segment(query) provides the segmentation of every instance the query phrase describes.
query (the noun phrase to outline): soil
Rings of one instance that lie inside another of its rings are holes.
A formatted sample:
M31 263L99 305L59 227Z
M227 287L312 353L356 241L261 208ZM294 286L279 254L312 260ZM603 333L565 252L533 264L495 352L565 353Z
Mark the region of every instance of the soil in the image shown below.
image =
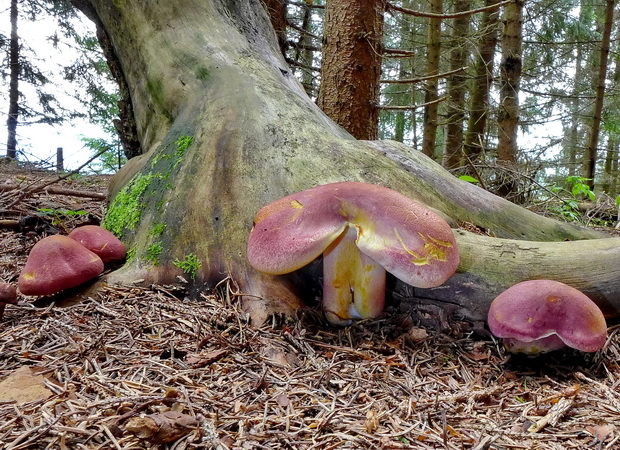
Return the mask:
M234 280L226 279L216 288L189 299L181 279L178 286L100 286L77 305L58 307L64 296L34 298L20 295L18 305L7 305L0 326L0 449L133 449L156 448L185 449L334 449L338 448L419 449L547 449L620 448L620 338L617 326L610 326L608 342L600 352L585 354L566 349L532 359L509 354L490 334L456 322L437 327L437 321L427 320L434 312L412 310L393 303L378 320L361 321L345 328L329 326L315 308L304 308L293 319L275 316L261 328L252 328L240 306ZM73 176L60 181L55 173L30 170L15 164L0 164L0 281L15 283L31 248L42 236L67 232L85 223L99 224L104 214L107 176Z

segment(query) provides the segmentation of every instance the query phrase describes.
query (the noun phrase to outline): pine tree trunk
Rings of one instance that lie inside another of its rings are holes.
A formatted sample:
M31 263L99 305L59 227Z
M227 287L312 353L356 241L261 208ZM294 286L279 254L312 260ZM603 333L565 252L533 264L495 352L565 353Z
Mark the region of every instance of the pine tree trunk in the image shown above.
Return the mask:
M378 118L379 82L381 71L381 64L383 21L383 14L385 10L385 0L328 0L326 5L321 82L317 104L325 113L357 139L376 139L378 134Z
M458 179L424 155L394 141L356 141L319 110L290 73L281 54L266 11L258 0L196 0L121 2L90 0L88 4L108 33L124 75L132 91L137 129L147 153L129 161L109 186L112 200L104 224L123 238L131 256L123 267L107 276L107 283L176 283L184 276L191 295L216 286L224 280L236 285L244 306L258 324L274 311L290 311L321 292L315 263L290 275L272 276L257 272L246 261L247 238L257 209L283 196L324 183L348 180L382 184L435 208L455 226L468 222L487 231L490 236L479 236L455 229L463 265L448 287L415 292L418 297L443 302L448 289L456 294L447 300L472 320L484 320L490 299L519 279L554 277L586 291L611 314L620 314L619 240L601 238L599 233L542 217ZM576 246L585 262L575 271L574 253ZM73 0L84 8L83 0Z
M484 149L485 133L489 112L489 105L490 90L493 82L494 60L498 37L499 15L499 9L484 11L481 26L482 34L479 41L477 54L478 58L476 62L474 79L472 83L468 124L464 147L464 153L469 161L475 163ZM485 6L490 6L498 2L496 0L487 0Z
M519 95L522 66L522 44L523 0L516 0L504 6L504 29L502 39L502 60L500 68L500 104L498 118L498 164L511 169L516 169L518 152L517 137L519 122ZM515 194L516 184L513 178L500 171L497 177L506 179L498 189L499 194L505 197Z
M269 14L270 19L278 40L279 46L283 54L285 54L287 37L287 8L285 0L263 0Z
M432 158L435 156L435 152L438 121L438 78L432 78L425 83L425 99L422 146L422 153ZM427 42L427 58L426 75L430 76L439 74L439 66L441 43L441 18L430 18ZM441 14L443 7L443 0L431 0L430 5L430 12L434 14Z
M10 159L17 159L17 129L19 113L19 79L20 73L19 50L18 19L18 0L11 0L10 11L10 19L11 31L9 47L9 63L10 67L9 84L9 108L7 118L7 151L6 156Z
M447 93L449 99L447 107L447 118L445 148L443 158L443 165L449 170L461 167L463 160L463 128L465 117L465 72L461 71L453 74L448 80ZM456 71L465 67L468 51L467 47L470 15L453 18L453 28L451 41L450 64L450 71ZM457 0L455 4L455 12L457 13L470 10L471 0Z
M590 133L588 145L584 162L584 176L588 185L593 189L595 183L596 167L598 151L598 145L605 91L605 85L607 74L608 57L610 44L611 32L613 21L615 0L607 0L606 4L605 21L600 51L600 60L598 68L598 75L595 81L596 98L592 118L592 124L590 128Z

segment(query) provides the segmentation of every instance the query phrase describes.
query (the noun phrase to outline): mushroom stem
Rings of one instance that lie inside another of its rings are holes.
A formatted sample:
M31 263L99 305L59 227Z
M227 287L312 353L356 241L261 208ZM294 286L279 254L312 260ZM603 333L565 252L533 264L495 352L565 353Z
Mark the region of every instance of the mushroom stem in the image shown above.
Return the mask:
M357 229L348 226L342 234L327 247L323 254L323 308L329 322L336 325L347 325L351 323L351 319L366 318L372 318L378 316L383 310L385 299L386 270L367 255L360 252L356 244L357 236Z

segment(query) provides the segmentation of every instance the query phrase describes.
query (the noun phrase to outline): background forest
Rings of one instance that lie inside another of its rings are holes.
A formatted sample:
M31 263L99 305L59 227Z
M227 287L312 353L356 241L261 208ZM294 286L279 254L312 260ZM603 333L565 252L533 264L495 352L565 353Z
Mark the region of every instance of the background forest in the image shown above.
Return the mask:
M616 2L584 0L540 1L413 0L331 1L335 14L325 17L325 0L290 1L266 0L283 51L294 74L326 113L359 139L395 139L435 159L458 176L521 204L542 205L570 220L582 219L586 207L581 200L596 200L611 210L620 191L618 152L620 145L620 31ZM15 129L40 121L56 126L84 116L108 131L110 139L84 138L85 150L96 153L107 150L91 170L115 171L123 162L116 131L124 126L117 118L119 94L104 81L111 77L95 38L76 26L75 11L63 1L12 0L10 7L0 11L6 22L11 22L11 35L1 35L3 99L8 106L6 154L11 158L19 154ZM62 77L42 69L55 55L42 55L28 47L29 36L20 36L17 21L37 21L46 16L56 17L58 26L49 37L61 52L69 46L78 55L72 65L62 68ZM65 109L49 91L49 85L71 86L80 107ZM341 52L348 46L337 44L345 35L353 36L357 64ZM342 79L350 77L355 87L347 91ZM348 75L346 68L358 64L360 69ZM359 8L356 16L345 8Z
M432 157L459 176L520 203L556 200L559 193L567 201L559 202L558 211L571 219L579 216L579 206L574 200L608 196L615 200L618 194L618 151L620 144L619 86L620 78L620 57L619 22L612 20L616 1L550 1L508 2L463 0L451 1L439 0L423 1L406 0L387 2L375 1L375 8L385 11L380 59L379 96L375 105L379 112L377 132L359 138L396 139ZM321 87L322 36L325 25L325 0L287 3L286 34L282 40L286 57L310 96L318 98Z

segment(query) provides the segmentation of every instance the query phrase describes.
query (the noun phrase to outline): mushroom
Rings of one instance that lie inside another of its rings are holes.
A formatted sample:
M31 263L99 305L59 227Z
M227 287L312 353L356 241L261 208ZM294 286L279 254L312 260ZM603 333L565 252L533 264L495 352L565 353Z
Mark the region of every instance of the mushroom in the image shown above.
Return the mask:
M69 237L60 235L53 235L42 239L34 245L29 255L25 266L20 275L18 282L19 290L25 295L49 295L70 288L75 287L98 276L104 270L104 264L100 257Z
M341 182L318 186L280 199L258 210L249 238L247 253L250 264L259 271L275 275L289 273L306 265L323 253L323 306L327 319L334 324L346 325L356 318L370 318L378 316L382 312L384 304L386 271L412 286L427 288L441 286L456 270L459 260L455 239L450 227L439 215L423 205L393 190L375 185L356 182Z
M518 283L502 293L492 302L488 315L488 326L495 336L502 338L507 349L512 352L533 355L549 352L568 346L586 352L593 352L602 348L606 341L607 327L603 314L597 305L589 298L578 290L560 282L549 280L531 280Z
M14 285L4 282L0 282L0 320L2 319L6 304L17 304L17 293L16 288Z
M86 225L74 229L68 236L78 242L101 258L104 263L121 260L125 259L126 253L126 249L123 243L113 234L109 231L99 226L93 225Z

